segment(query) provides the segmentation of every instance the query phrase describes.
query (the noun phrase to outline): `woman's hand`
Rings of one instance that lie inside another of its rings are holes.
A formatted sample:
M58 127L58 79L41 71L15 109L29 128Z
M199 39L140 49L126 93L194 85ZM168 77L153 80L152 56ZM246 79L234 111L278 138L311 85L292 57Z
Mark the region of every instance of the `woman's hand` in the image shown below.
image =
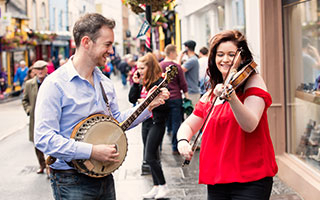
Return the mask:
M136 70L133 75L132 78L133 82L136 83L140 83L140 76L138 70Z
M213 94L214 92L215 96L220 97L222 94L224 90L224 86L221 82L220 84L217 84L214 89Z
M214 89L214 94L222 99L224 99L230 101L235 95L235 93L231 85L229 84L225 85L221 84L217 84L215 88Z
M193 152L190 144L186 140L182 140L178 142L178 150L180 154L181 155L187 160L191 160L192 156L193 156Z

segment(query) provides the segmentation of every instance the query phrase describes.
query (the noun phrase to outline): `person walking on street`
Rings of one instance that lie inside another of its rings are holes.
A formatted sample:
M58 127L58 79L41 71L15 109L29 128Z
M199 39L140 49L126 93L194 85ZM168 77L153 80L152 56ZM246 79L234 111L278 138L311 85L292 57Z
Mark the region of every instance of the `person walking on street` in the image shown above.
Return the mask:
M178 69L178 73L175 78L174 78L169 82L168 87L170 93L170 97L167 102L169 109L169 115L167 125L171 127L172 133L171 135L172 139L171 141L172 145L172 154L178 154L177 143L177 137L176 139L177 132L181 124L182 120L182 93L184 93L185 98L188 98L188 89L186 81L184 75L184 73L180 65L176 63L176 59L178 55L177 53L176 46L172 44L170 44L165 47L165 52L166 56L160 65L164 73L167 67L171 65L175 65Z
M37 96L40 85L42 84L47 75L47 67L48 63L42 60L37 60L32 67L32 68L36 75L31 79L26 81L25 86L25 88L23 92L22 103L24 109L26 113L29 117L29 141L34 142L34 113ZM37 169L37 173L43 173L46 167L44 155L41 151L36 148L35 149L36 155L40 166L38 170Z
M126 56L125 54L124 60L122 60L119 64L118 68L121 74L121 78L123 86L126 87L127 85L127 80L128 74L132 67L134 67L135 63L133 56L131 54L127 54Z
M270 106L272 102L271 97L262 78L258 73L253 71L244 84L239 86L235 91L231 89L232 85L228 83L222 84L230 78L229 70L233 73L234 69L238 71L247 66L253 59L244 35L240 32L235 30L228 30L217 34L210 40L209 67L208 73L210 80L211 89L201 97L193 112L182 124L178 132L178 149L181 155L189 161L193 154L189 140L200 128L203 124L203 128L199 165L199 183L207 185L208 200L222 200L226 199L233 200L239 199L254 200L268 200L271 193L273 182L273 177L278 171L273 147L268 126L267 110Z
M205 93L207 89L206 87L206 83L208 80L208 76L206 75L206 71L208 67L208 48L206 47L202 47L199 51L199 58L198 60L200 69L199 70L199 81L200 93L201 97Z
M113 175L111 174L101 177L93 177L80 173L73 166L67 165L70 161L78 159L91 159L100 162L119 162L119 153L115 144L92 144L75 140L70 137L72 130L81 121L94 114L102 114L113 117L117 121L121 123L130 116L134 112L136 108L130 108L124 112L120 112L114 87L112 81L103 75L102 71L97 67L104 65L107 57L114 52L112 46L114 39L114 33L115 21L107 18L97 13L91 13L83 16L76 21L73 30L73 34L76 46L75 54L64 65L60 67L47 77L41 86L38 94L35 111L35 141L36 147L47 155L57 158L55 162L50 165L50 177L53 194L55 199L84 199L88 200L105 199L113 200L116 199L115 189ZM130 129L151 115L151 111L156 107L164 103L169 96L169 92L166 88L162 88L160 93L131 125ZM103 100L108 98L108 102Z
M3 99L4 99L5 92L7 88L7 73L5 72L3 67L2 66L0 73L0 100Z
M147 163L150 167L153 181L153 186L151 190L147 194L143 194L143 198L155 198L157 199L166 197L168 190L163 172L160 161L159 154L159 149L162 142L165 131L166 124L166 120L168 115L168 108L166 104L164 104L154 109L152 113L152 118L145 121L142 125L142 135L144 147L144 157ZM137 64L137 71L134 73L133 80L134 83L130 89L129 95L129 99L131 103L135 103L141 99L141 91L144 90L149 91L155 86L160 84L163 79L162 76L162 70L155 56L151 53L148 53L142 57L138 59Z
M25 62L23 59L21 62L20 60L19 66L14 76L14 81L13 79L14 85L15 86L21 85L19 86L23 87L23 84L28 73L28 67L27 67ZM17 83L18 81L19 83L19 84Z
M199 78L199 65L198 58L194 51L195 51L196 42L192 40L189 40L185 42L184 41L184 45L186 50L180 53L178 57L178 64L180 64L182 68L185 73L185 77L187 82L188 88L188 95L194 106L198 101L200 97ZM182 59L185 54L188 56L188 60L184 63L182 65Z

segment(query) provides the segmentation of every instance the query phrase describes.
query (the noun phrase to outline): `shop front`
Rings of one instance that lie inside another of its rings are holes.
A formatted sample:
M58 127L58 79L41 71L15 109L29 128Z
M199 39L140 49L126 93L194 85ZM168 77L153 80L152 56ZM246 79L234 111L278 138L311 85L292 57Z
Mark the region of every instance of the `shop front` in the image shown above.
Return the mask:
M278 177L290 186L306 200L313 200L319 199L320 193L320 89L319 85L320 79L320 60L319 51L320 49L319 30L320 3L316 0L290 0L274 1L263 0L261 4L261 64L262 74L273 97L273 103L268 114L270 124L270 129L276 153L277 161L279 168Z
M68 33L63 34L59 33L57 33L57 35L52 42L51 47L51 56L56 56L54 57L58 58L60 54L61 56L62 54L63 58L68 58L71 56L70 53L71 35Z

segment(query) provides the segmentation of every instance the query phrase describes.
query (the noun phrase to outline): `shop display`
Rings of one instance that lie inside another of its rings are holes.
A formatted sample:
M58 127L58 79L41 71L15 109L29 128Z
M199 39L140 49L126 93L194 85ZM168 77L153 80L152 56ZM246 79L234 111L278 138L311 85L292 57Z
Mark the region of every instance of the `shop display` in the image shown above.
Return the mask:
M316 125L316 121L310 119L306 126L305 130L302 136L301 136L299 145L297 148L296 154L299 155L304 158L310 158L319 162L320 162L320 124Z

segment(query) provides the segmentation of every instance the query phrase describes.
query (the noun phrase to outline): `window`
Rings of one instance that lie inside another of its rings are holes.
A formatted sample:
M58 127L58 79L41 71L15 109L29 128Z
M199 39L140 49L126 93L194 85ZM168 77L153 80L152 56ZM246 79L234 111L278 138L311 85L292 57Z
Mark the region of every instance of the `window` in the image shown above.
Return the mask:
M287 138L287 152L295 155L315 168L320 169L320 79L320 61L319 50L320 46L319 33L319 14L320 6L317 0L309 1L297 1L286 4L287 1L283 1L283 14L285 58L286 100L286 116Z
M232 19L231 24L232 22L232 28L241 31L243 33L245 33L245 13L244 0L233 0L232 3Z
M37 11L36 13L37 9L35 0L33 0L32 3L32 14L31 12L32 20L33 24L32 22L32 28L33 30L37 30Z

